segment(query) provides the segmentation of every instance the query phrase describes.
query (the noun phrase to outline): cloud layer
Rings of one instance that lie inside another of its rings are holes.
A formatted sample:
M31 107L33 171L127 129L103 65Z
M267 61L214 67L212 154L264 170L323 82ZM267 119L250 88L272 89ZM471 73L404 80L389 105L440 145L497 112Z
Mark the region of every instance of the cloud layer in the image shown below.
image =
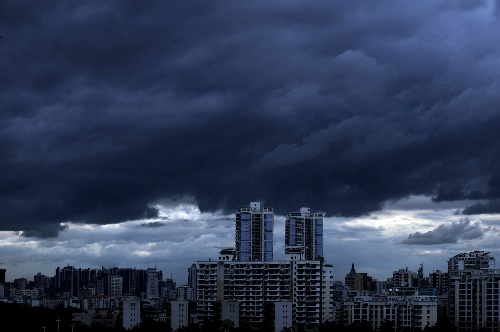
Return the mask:
M427 3L387 0L368 4L363 1L317 1L313 3L296 1L210 3L205 1L159 2L88 1L81 3L46 1L1 2L0 14L0 230L24 231L27 236L51 237L61 232L60 223L109 224L155 216L154 206L164 200L191 197L202 211L233 211L252 200L268 201L282 215L303 205L337 216L358 216L382 209L387 202L414 195L433 196L436 202L482 199L480 204L466 208L464 214L499 212L490 208L500 194L500 80L499 9L494 1L435 1Z
M450 224L442 224L433 230L422 233L418 231L409 235L407 239L402 241L401 244L416 245L432 245L452 243L456 243L461 240L465 241L469 240L482 238L486 232L491 230L491 227L482 227L480 221L478 220L473 221L468 218L464 218L458 221L455 221Z

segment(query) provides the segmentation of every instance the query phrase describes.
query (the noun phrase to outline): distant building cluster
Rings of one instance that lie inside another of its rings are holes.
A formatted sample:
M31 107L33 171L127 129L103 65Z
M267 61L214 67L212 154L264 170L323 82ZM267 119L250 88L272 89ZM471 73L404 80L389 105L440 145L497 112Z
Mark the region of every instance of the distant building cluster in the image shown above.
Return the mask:
M379 281L365 273L356 271L354 263L343 281L333 281L333 265L325 262L323 252L323 213L314 213L304 207L286 216L284 260L278 261L273 259L274 214L272 209L262 206L260 202L251 202L249 206L238 209L235 218L235 247L221 249L218 258L198 261L188 268L187 284L177 287L172 277L164 279L162 271L155 269L116 268L85 269L69 266L58 268L52 278L37 273L30 282L25 278L15 279L13 283L5 283L6 269L0 269L0 301L55 308L59 305L76 307L83 312L73 314L73 322L89 325L97 323L112 327L118 324L130 330L147 318L166 324L174 331L184 329L191 324L212 326L216 321L229 323L234 327L245 325L257 328L264 326L277 332L289 329L298 330L314 330L328 322L346 325L361 323L368 324L376 331L389 322L395 330L423 330L436 324L440 318L447 317L459 332L473 330L500 331L500 270L495 268L495 260L488 252L480 251L459 254L448 259L448 272L436 270L425 276L422 263L416 273L406 267L394 271L388 280Z
M87 325L96 324L102 324L109 327L114 327L119 319L125 328L132 328L141 322L140 307L144 315L153 315L166 321L166 314L162 313L163 299L175 299L177 287L172 278L163 279L163 272L154 267L146 269L124 268L117 267L96 269L84 268L78 268L71 266L66 266L62 268L57 267L54 276L50 277L39 273L34 276L32 281L22 278L15 279L13 283L5 283L5 269L0 270L0 301L20 303L31 306L42 306L52 308L59 306L73 307L86 311L83 313L74 315L74 321Z

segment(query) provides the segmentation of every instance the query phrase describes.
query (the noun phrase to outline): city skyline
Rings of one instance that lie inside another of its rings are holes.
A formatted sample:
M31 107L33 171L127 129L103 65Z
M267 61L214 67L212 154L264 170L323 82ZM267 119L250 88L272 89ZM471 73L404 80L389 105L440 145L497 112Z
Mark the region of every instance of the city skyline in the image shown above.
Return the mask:
M15 278L26 277L29 281L38 271L50 277L57 266L62 267L67 265L84 268L94 268L129 267L143 269L154 266L163 271L166 278L172 276L179 285L187 282L187 270L192 263L201 260L215 259L221 247L235 247L235 214L226 216L201 214L194 206L185 204L177 209L165 210L164 225L159 227L158 221L144 220L94 229L84 225L68 225L68 232L88 231L82 239L85 243L88 237L101 236L94 240L93 250L89 247L82 251L79 243L60 260L54 260L51 264L41 261L40 270L35 271L33 265L20 263L7 269L7 279L11 281ZM433 250L428 250L427 246L420 246L423 252L412 255L413 247L403 243L409 239L401 237L401 228L409 232L414 229L425 230L429 225L429 220L423 218L436 211L421 210L422 215L404 215L402 211L411 211L408 207L424 203L423 199L414 199L393 205L399 209L388 215L375 215L365 218L356 218L349 220L325 217L324 227L325 237L325 261L334 265L333 274L336 280L342 281L354 261L357 271L366 273L379 280L384 280L392 275L392 271L408 266L410 270L416 271L420 263L424 263L424 270L426 274L435 270L447 271L446 261L457 253L478 250L490 251L495 258L497 252L489 249L497 239L496 235L487 235L474 239L464 240L458 243L446 243L432 246ZM484 228L479 221L456 221L450 211L441 212L441 219L449 214L449 224L428 231L438 240L440 236L447 239L454 238L458 242L462 233L472 233L480 231ZM274 260L284 260L285 246L285 216L275 216L274 239ZM158 232L169 225L177 225L178 229L173 235L178 238L178 242L172 241L169 247L162 247L164 233ZM107 248L105 244L119 227L124 238L134 239L137 243L133 245L125 243L112 245ZM375 233L383 237L371 236L361 240L359 233L383 227L387 224L391 225ZM26 256L23 251L30 252L26 247L26 242L20 242L18 247L13 246L21 257ZM28 257L29 261L51 260L50 254L43 253L39 256ZM378 249L362 252L358 251L357 247L362 240L364 245ZM188 241L198 235L202 250ZM127 247L137 249L126 254L122 250ZM193 233L187 239L182 235L186 230ZM22 240L25 238L10 234L11 238ZM24 275L15 271L32 271ZM3 236L2 241L7 242L9 236ZM57 248L51 238L52 244L49 248ZM144 243L140 244L138 239L142 239ZM150 251L145 250L149 245ZM398 220L392 220L395 216Z
M284 250L285 214L307 207L324 215L324 260L334 265L334 277L340 281L354 262L359 270L377 278L407 265L416 269L422 261L426 272L446 268L444 261L457 253L483 249L498 257L500 208L500 44L500 7L494 0L418 3L385 0L367 4L363 1L316 1L312 3L293 1L210 3L202 0L173 3L102 1L69 3L32 1L1 3L0 18L0 268L6 269L8 279L53 271L57 266L113 267L118 265L145 269L150 262L183 284L190 263L216 256L219 247L234 246L234 213L251 201L259 201L275 210L274 259L281 260Z

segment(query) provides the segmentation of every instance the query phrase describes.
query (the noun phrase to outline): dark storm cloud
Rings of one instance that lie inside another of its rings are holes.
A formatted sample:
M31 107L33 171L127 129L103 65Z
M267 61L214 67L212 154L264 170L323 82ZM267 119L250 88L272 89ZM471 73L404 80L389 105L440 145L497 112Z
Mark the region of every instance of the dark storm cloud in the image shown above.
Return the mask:
M465 218L450 224L442 224L433 230L423 233L417 232L409 235L408 239L401 241L402 244L415 245L431 245L451 243L456 243L460 240L469 240L482 238L486 231L491 230L491 227L481 227L481 221L473 221L468 218Z
M480 202L470 206L467 206L462 212L462 214L466 215L485 214L489 214L500 213L500 200L493 200L486 203L480 203Z
M67 226L52 224L48 224L50 225L44 225L44 227L38 227L34 229L27 229L23 231L23 232L19 234L25 237L49 238L55 237L59 235L59 233L65 230L67 230Z
M141 224L141 227L143 227L156 228L166 226L165 223L159 222L160 221L156 221L154 222L150 222Z
M62 222L107 223L158 216L150 207L161 200L194 197L202 211L230 211L259 198L281 214L305 205L332 215L355 216L383 208L385 202L414 194L434 196L436 201L497 198L500 192L500 143L499 25L492 2L428 3L402 3L398 1L304 2L297 1L209 3L201 0L170 3L109 1L66 2L6 1L0 4L0 195L1 230L24 230L30 235Z

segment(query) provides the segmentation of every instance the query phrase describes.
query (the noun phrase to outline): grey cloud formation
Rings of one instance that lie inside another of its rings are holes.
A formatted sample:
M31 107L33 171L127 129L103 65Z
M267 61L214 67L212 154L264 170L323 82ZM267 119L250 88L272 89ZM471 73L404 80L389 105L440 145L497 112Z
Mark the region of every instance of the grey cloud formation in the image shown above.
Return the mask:
M141 227L144 221L136 221L126 222L114 225L86 225L70 224L66 225L67 231L63 232L57 237L41 239L37 241L5 232L0 232L3 262L8 265L9 277L23 276L30 278L37 271L53 276L54 270L57 266L73 265L79 267L87 267L94 268L102 266L108 267L112 266L146 268L148 263L154 263L167 274L173 273L178 282L185 282L186 270L189 265L199 259L206 259L216 257L218 247L230 245L234 240L234 232L227 232L226 226L227 220L218 216L207 214L202 215L194 213L190 222L170 220L164 224L169 227L154 228L148 227ZM213 227L207 228L209 222Z
M151 222L143 223L142 222L141 227L147 227L154 228L166 226L166 224L162 222L158 221L153 221L155 222Z
M467 218L460 219L461 220L447 224L442 224L430 231L423 233L417 232L409 235L407 239L401 241L402 244L413 245L433 245L451 243L456 243L460 240L469 240L482 238L487 231L491 230L491 227L482 227L479 220L474 221Z
M500 200L491 200L490 202L484 203L479 202L473 205L469 206L467 206L462 212L462 214L466 215L483 214L489 214L500 213Z
M333 216L358 216L382 209L386 202L414 195L433 196L435 202L481 199L486 204L500 197L500 57L498 8L495 1L477 1L413 3L388 0L368 4L363 1L292 1L211 3L206 1L160 2L87 1L83 3L51 1L3 1L0 9L0 230L23 230L26 236L56 236L63 222L107 224L158 216L154 203L185 196L193 197L201 210L231 212L250 201L260 199L282 214L305 205ZM476 213L477 209L468 208L463 213Z

